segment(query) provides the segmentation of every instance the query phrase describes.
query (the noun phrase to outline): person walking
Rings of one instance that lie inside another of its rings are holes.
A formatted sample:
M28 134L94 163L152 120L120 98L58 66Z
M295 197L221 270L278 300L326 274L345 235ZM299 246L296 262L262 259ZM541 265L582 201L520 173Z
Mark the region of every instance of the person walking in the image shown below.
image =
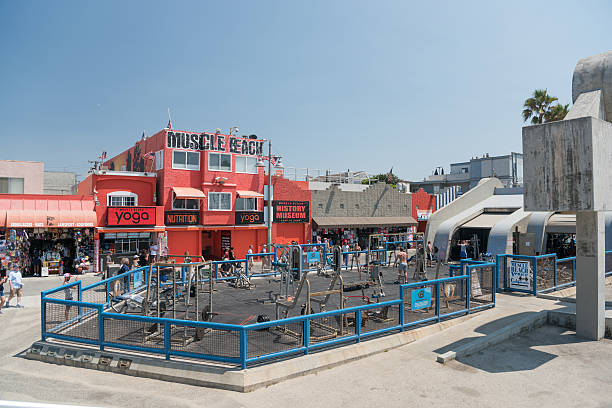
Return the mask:
M253 258L252 256L253 252L253 248L250 244L247 252L248 264L248 268L251 274L253 273L252 268L253 270Z
M403 283L407 283L407 272L408 268L407 261L407 254L402 247L401 249L400 247L400 251L397 253L396 258L398 261L398 278L396 282L394 283L399 284L402 282L402 277L403 279Z
M22 308L21 302L22 294L23 296L22 290L23 286L22 279L22 274L20 270L18 264L14 263L8 277L10 290L10 294L5 307L10 307L10 302L13 297L17 297L16 308Z
M158 245L154 243L154 244L150 246L151 263L152 262L156 262L159 249L159 247Z
M70 287L66 287L64 288L64 292L65 300L73 301L73 291L76 287L77 286L72 286ZM72 275L66 272L63 276L63 285L67 285L69 284L72 277ZM65 320L67 321L69 317L70 311L72 306L70 305L66 305L65 310ZM78 277L75 275L73 280L77 281Z
M6 299L5 300L4 291L4 285L7 281L8 280L7 276L6 271L4 268L0 268L0 314L3 313L2 310L3 307Z
M431 241L428 241L426 249L427 265L427 267L432 267L432 255L433 251Z

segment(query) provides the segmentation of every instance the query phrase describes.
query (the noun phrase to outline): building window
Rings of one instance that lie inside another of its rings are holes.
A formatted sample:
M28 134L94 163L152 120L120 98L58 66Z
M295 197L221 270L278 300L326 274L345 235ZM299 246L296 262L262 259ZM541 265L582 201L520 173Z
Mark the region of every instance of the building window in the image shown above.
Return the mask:
M342 209L344 209L344 204L342 203L340 203L339 207Z
M112 251L117 254L131 254L136 253L143 249L149 249L151 242L151 233L107 233L102 235L102 240L101 244L103 249Z
M180 151L175 150L173 153L173 169L200 170L200 153L196 152Z
M232 193L221 193L209 192L208 197L208 210L213 211L230 211L231 209Z
M357 209L361 208L359 206L359 204L355 204L355 208Z
M161 170L163 169L164 151L162 150L155 152L155 170Z
M438 194L440 190L440 186L438 185L434 185L433 188L433 192L434 194Z
M236 172L239 173L258 174L258 169L256 165L258 160L254 157L240 156L236 156Z
M323 204L321 203L317 205L319 206L318 207L321 209L323 208Z
M236 203L236 211L256 211L257 209L257 198L237 198Z
M0 177L0 194L24 194L24 179L20 178Z
M125 191L117 191L107 195L107 206L138 206L138 196L134 193L129 192Z
M231 155L229 154L213 153L209 153L208 168L209 170L226 171L232 171L231 160Z
M199 210L200 205L200 200L198 199L179 199L175 198L173 202L173 209L195 210Z

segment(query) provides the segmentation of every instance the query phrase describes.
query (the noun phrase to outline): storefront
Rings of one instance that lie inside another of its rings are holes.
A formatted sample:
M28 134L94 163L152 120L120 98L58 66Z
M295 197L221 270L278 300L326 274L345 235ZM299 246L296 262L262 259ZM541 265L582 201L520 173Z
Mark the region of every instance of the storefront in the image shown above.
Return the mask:
M312 220L313 225L312 242L321 242L325 239L331 240L332 244L336 244L340 245L345 243L350 245L357 244L362 248L367 248L369 240L369 236L373 234L406 234L406 240L412 240L413 235L416 231L417 222L411 217L313 217Z
M3 267L7 267L9 262L17 263L25 276L46 276L50 274L59 274L63 272L78 273L91 270L95 255L94 227L96 222L93 199L87 197L73 196L27 195L8 195L0 197L0 261Z

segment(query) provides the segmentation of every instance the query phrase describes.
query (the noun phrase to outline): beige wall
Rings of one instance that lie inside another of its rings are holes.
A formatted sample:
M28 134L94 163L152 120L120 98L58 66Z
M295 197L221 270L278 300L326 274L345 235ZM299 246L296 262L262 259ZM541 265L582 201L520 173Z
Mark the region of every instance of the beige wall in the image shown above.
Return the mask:
M24 180L24 194L43 194L43 186L44 162L31 162L7 160L0 160L0 177L23 178Z

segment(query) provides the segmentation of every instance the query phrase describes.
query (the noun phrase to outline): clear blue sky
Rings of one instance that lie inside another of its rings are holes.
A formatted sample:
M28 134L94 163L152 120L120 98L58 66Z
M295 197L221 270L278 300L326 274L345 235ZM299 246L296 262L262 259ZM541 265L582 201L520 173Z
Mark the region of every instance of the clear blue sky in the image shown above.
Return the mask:
M85 174L88 163L106 149L111 156L133 144L144 131L151 135L167 124L167 107L171 109L174 128L203 132L238 125L242 133L273 139L274 151L283 155L286 166L387 172L392 165L396 174L405 179L422 179L436 167L487 153L502 154L521 150L522 103L535 88L546 88L564 103L571 102L571 77L577 59L612 49L611 3L605 1L495 2L321 1L0 1L0 141L0 159L44 160L48 169L66 169Z

